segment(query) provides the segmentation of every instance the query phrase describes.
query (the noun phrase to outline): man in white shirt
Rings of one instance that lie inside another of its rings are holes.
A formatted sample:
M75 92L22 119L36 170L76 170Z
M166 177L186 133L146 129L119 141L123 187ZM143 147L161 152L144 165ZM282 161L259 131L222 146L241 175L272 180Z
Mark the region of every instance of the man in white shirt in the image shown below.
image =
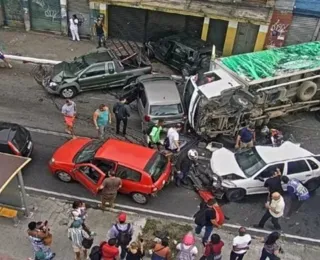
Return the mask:
M173 152L179 152L180 150L179 134L180 130L181 132L182 126L181 124L178 124L174 127L169 128L167 135L168 143L168 147L165 147L169 150Z
M251 243L251 237L250 235L246 233L246 229L244 227L240 227L239 231L239 235L234 238L233 241L233 248L230 255L230 260L242 260L244 256L249 248L249 246Z
M281 226L279 224L278 219L283 216L285 207L285 203L283 197L277 192L275 192L271 194L272 197L270 205L268 202L264 205L267 210L266 212L260 221L258 225L254 225L254 227L259 228L264 228L264 226L267 220L271 217L271 221L277 231L281 229Z
M72 36L72 40L75 41L75 40L80 41L79 35L78 31L79 21L76 15L74 14L69 20L70 27L70 31Z

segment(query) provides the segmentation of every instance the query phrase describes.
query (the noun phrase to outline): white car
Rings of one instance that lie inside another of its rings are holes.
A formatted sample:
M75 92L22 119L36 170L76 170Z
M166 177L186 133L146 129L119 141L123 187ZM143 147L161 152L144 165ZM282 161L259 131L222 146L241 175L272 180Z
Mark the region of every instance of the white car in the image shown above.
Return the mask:
M212 153L210 162L211 168L214 174L213 183L215 193L217 197L221 197L225 194L229 201L238 201L242 199L247 195L267 193L268 189L264 187L264 181L272 175L276 168L279 168L283 175L287 175L290 178L297 178L311 191L316 190L320 185L320 155L315 155L299 146L301 145L286 141L280 147L258 146L253 148L234 153L225 148L218 149ZM285 184L283 187L286 190Z

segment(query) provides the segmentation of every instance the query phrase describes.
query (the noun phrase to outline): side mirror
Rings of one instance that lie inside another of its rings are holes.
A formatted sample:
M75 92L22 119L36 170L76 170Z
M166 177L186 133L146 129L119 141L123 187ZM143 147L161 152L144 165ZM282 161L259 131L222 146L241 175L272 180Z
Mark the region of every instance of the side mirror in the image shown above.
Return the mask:
M264 182L264 179L260 176L256 178L258 179L256 180L262 181L260 182Z

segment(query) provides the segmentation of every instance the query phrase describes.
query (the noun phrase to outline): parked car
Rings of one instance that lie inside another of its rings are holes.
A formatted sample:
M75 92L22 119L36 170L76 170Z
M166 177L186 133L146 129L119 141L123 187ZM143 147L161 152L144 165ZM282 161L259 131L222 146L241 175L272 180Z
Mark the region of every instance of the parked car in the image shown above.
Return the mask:
M3 153L12 154L26 157L30 157L32 153L33 149L33 144L31 138L30 132L25 128L17 124L4 122L0 122L0 152Z
M152 68L149 66L134 68L122 63L111 51L105 50L103 51L99 51L76 58L71 62L62 62L54 66L51 75L45 77L42 81L42 85L50 94L57 94L64 98L72 98L81 92L100 89L119 87L124 86L134 81L140 75L151 73Z
M316 190L320 185L320 155L315 155L299 146L301 145L286 141L280 147L260 146L234 153L224 148L216 150L212 153L210 165L213 173L213 186L215 190L215 194L219 197L225 194L228 201L238 201L242 199L247 195L267 193L268 189L264 187L265 180L270 177L278 167L283 175L287 175L290 178L297 178L311 191ZM286 185L282 186L286 191Z
M64 182L78 181L82 185L91 192L96 195L102 182L107 176L108 171L114 170L117 176L122 179L122 185L120 192L131 196L134 201L140 204L146 204L150 196L155 196L171 179L172 166L168 159L162 154L154 150L138 145L114 139L109 139L105 142L86 138L78 138L69 141L56 150L49 163L49 167L52 173L59 179Z
M202 40L191 38L186 35L178 35L176 36L172 36L166 37L154 42L150 41L145 43L145 44L149 58L154 58L167 65L175 69L180 72L185 76L195 75L199 70L208 70L210 65L210 60L212 51L212 47Z

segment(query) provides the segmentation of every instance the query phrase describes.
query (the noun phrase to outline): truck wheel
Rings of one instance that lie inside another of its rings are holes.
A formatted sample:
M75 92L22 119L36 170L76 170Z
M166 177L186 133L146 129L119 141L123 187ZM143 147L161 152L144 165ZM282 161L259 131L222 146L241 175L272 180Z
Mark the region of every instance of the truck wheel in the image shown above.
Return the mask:
M248 99L240 95L233 95L231 98L231 105L235 107L241 108L245 110L249 110L252 109L253 105Z
M297 92L297 96L300 101L307 101L312 99L313 98L317 91L317 86L314 82L310 81L305 81L307 82L303 82L299 87Z
M305 183L305 187L307 188L309 192L312 192L319 188L320 184L320 180L318 179L312 179L310 180Z
M77 89L75 87L69 86L71 87L67 87L63 88L60 92L60 95L61 97L66 99L70 99L76 96L77 94Z
M233 190L228 190L226 193L226 198L227 198L229 202L236 202L241 200L245 197L246 193L244 189L231 189Z

